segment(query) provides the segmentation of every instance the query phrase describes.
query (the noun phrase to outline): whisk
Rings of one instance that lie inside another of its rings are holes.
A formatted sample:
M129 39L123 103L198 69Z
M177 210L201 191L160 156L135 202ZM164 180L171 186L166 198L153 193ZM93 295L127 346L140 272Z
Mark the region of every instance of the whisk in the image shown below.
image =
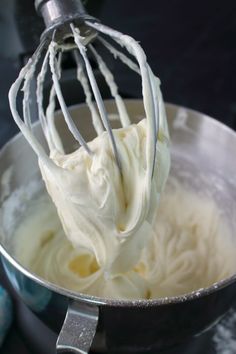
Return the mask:
M73 51L74 58L77 65L77 78L82 86L95 130L98 136L105 130L107 130L115 159L122 174L122 169L115 139L100 91L87 54L89 51L97 63L99 70L104 77L116 104L122 128L131 124L124 102L120 95L112 73L95 47L96 42L100 43L111 55L118 59L139 75L141 76L144 108L147 120L147 144L146 148L147 160L151 161L149 175L153 175L156 156L156 146L163 107L159 85L159 79L155 76L147 63L145 54L140 46L132 37L123 34L102 24L98 20L87 14L81 0L36 0L35 5L37 10L44 19L46 28L41 37L41 42L32 57L21 71L19 76L10 89L9 96L10 105L13 116L17 124L39 157L49 160L47 154L40 144L32 136L32 117L31 108L32 100L36 101L39 119L50 149L56 149L63 152L63 147L55 129L54 116L57 98L68 128L76 140L89 154L93 154L72 118L63 96L60 84L60 78L62 74L62 61L64 53L68 51ZM45 77L49 71L53 75L48 107L44 111L44 91ZM17 97L21 87L23 92L23 120L17 109ZM35 95L32 95L32 82L36 79ZM127 50L128 56L124 53L123 48Z

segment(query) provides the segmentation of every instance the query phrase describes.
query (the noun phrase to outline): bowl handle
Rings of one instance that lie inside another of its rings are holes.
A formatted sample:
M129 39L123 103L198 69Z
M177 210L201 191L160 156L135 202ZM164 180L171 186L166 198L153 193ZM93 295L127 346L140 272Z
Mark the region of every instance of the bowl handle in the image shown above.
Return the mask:
M99 311L98 306L93 305L89 305L84 303L73 300L69 304L66 316L62 327L57 340L56 347L56 352L59 353L77 353L86 354L90 351L93 339L95 335L97 326L98 320Z

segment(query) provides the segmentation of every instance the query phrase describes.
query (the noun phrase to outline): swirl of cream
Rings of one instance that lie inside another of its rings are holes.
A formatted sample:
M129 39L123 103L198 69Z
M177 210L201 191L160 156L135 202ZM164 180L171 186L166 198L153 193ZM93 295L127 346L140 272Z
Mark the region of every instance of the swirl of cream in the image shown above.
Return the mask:
M167 178L169 170L169 152L166 139L157 143L158 157L154 171L153 181L151 185L151 193L147 189L146 180L146 119L143 119L140 123L114 131L123 173L121 175L114 159L107 133L104 133L89 143L89 147L93 151L93 155L89 155L81 148L68 155L61 154L57 151L51 153L51 158L60 169L52 171L40 162L41 171L49 193L56 207L66 235L77 249L83 248L94 254L99 265L109 277L129 271L138 262L142 250L146 245L151 234L151 223L158 204L159 197Z

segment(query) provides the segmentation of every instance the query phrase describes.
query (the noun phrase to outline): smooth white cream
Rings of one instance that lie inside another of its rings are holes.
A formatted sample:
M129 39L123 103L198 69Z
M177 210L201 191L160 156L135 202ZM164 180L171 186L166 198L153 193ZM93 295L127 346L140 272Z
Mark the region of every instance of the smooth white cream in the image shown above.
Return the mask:
M215 202L209 197L199 196L194 192L181 186L176 180L169 180L168 185L161 199L160 206L154 217L151 237L149 237L137 263L128 271L111 277L107 277L103 266L99 265L93 252L86 248L74 247L66 238L55 208L46 194L30 204L28 214L17 229L14 236L15 242L15 256L26 267L48 281L68 289L107 298L124 299L156 298L184 294L206 287L234 273L236 269L235 253L230 233Z
M57 151L52 151L50 157L60 169L52 171L40 161L41 172L49 194L55 204L67 238L71 241L74 247L86 249L94 255L98 264L103 270L108 278L128 271L138 262L142 250L147 243L151 235L151 225L153 216L156 211L161 193L166 181L169 170L169 152L167 134L161 129L159 134L162 138L157 145L157 157L153 177L150 184L147 178L147 166L150 162L146 160L147 130L147 122L144 118L139 124L123 128L114 131L117 148L120 159L122 175L118 167L113 154L108 134L105 132L88 144L93 154L89 155L82 147L67 156Z

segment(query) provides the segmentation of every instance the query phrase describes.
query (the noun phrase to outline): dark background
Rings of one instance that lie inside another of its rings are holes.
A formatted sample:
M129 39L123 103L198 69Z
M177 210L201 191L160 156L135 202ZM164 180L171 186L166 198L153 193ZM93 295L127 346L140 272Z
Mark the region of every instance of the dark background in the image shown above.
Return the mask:
M99 16L102 22L125 33L129 34L138 40L144 48L153 71L160 77L165 101L181 105L201 111L218 119L236 130L236 0L208 0L203 1L179 0L151 0L147 1L129 0L94 0L89 0L90 12L97 14L97 10L93 6L100 7ZM36 46L43 24L34 16L29 15L34 13L33 0L1 0L0 17L0 147L16 133L17 129L9 111L8 105L7 94L11 82L15 79L21 65ZM0 353L9 354L14 351L14 342L17 347L15 353L28 353L17 333L18 329L15 325ZM139 96L139 91L129 76L117 70L119 83L133 96Z
M214 117L224 122L232 127L236 128L236 0L207 0L203 1L175 0L162 1L158 0L139 1L135 0L88 0L89 10L99 16L102 22L131 35L139 41L145 50L150 64L154 71L161 79L164 98L167 102L171 102L201 111ZM40 33L42 24L37 20L36 16L32 17L28 15L34 13L33 0L1 0L2 6L0 10L0 37L1 41L0 50L0 144L4 143L13 134L17 131L9 112L7 98L7 92L11 82L15 79L24 55L29 53L36 45L38 38L35 32ZM136 95L132 77L118 73L119 79L132 95Z
M150 64L156 74L160 77L162 84L162 90L166 101L186 106L201 111L221 120L230 125L235 126L236 122L236 1L230 1L208 0L204 1L170 0L166 1L152 0L146 1L108 1L102 12L102 18L104 22L129 34L139 40L146 52ZM111 16L112 10L116 16Z

